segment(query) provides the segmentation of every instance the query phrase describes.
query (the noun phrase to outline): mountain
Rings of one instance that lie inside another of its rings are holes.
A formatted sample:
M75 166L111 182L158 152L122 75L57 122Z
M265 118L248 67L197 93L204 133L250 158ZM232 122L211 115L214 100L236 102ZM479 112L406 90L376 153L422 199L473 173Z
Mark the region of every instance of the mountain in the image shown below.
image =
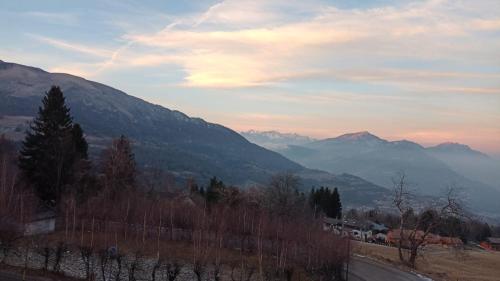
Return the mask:
M345 203L358 204L373 204L387 197L389 192L384 188L351 175L334 175L321 171L308 169L278 154L250 142L237 133L223 126L205 121L199 118L192 118L180 112L152 104L105 85L67 74L46 72L38 68L0 61L0 132L19 141L23 138L28 123L35 115L45 92L53 85L60 86L65 95L75 122L80 123L86 134L94 158L98 156L100 151L110 140L123 134L132 139L137 160L142 167L153 166L167 170L178 179L194 178L204 183L209 177L216 176L222 179L225 183L243 186L267 183L272 174L280 172L292 172L301 176L304 187L323 185L338 187ZM359 192L366 191L366 196L359 198Z
M315 141L315 139L297 134L293 133L282 133L275 131L264 131L248 130L250 131L240 132L241 135L251 142L272 150L285 148L289 145L300 145Z
M399 172L404 171L414 189L422 195L435 196L441 196L445 189L451 185L457 186L461 191L462 198L474 209L496 213L500 212L500 207L497 202L500 197L500 191L491 186L475 180L467 178L450 167L436 156L436 152L427 149L416 143L407 140L397 141L388 141L367 132L347 134L338 137L315 141L301 145L290 145L286 148L275 150L288 158L301 164L308 168L317 169L338 173L346 173L358 176L381 186L392 187L392 178Z
M345 134L335 138L331 138L329 139L323 140L323 143L330 142L330 141L345 142L349 142L364 143L368 145L378 144L378 143L383 142L385 141L367 131L361 131L363 132L351 133Z
M455 143L444 143L433 147L429 147L426 149L429 154L445 163L456 172L474 180L493 186L500 190L500 159L496 159L481 152L473 149L466 145Z
M471 156L485 158L489 158L489 156L479 151L473 149L466 145L458 143L450 142L446 142L432 147L428 147L427 150L433 153L442 154L458 154L466 156Z
M191 118L180 112L171 110L128 95L123 92L104 85L67 74L49 73L39 69L10 63L0 63L0 96L3 101L0 105L0 114L4 116L3 120L13 123L16 118L23 122L35 114L44 93L53 85L59 85L63 91L76 122L81 124L93 144L100 145L111 138L124 134L134 140L140 160L147 158L151 164L164 162L166 167L173 172L188 174L192 173L208 177L216 175L229 182L236 183L247 178L257 181L261 181L268 177L270 173L280 171L301 171L303 167L274 152L267 150L249 142L235 132L223 126L207 122L198 118Z

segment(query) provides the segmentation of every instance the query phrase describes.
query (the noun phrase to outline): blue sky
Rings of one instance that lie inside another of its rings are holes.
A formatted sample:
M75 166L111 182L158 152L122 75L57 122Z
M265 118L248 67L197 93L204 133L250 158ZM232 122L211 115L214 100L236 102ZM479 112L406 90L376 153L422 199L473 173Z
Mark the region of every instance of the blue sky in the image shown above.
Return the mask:
M259 0L253 1L47 1L0 1L0 59L40 67L53 72L66 72L110 85L146 100L239 130L254 129L301 133L316 137L331 137L347 132L367 130L389 139L410 139L425 144L458 141L488 152L500 153L500 0L345 1L329 1Z

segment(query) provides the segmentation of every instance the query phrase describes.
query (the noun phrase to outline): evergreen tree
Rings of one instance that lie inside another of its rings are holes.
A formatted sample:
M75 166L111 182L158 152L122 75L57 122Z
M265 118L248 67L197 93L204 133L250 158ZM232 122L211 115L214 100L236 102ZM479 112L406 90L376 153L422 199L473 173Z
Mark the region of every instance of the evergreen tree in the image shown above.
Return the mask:
M77 123L76 122L73 126L72 131L72 135L74 142L74 146L75 152L79 158L83 159L87 159L88 157L88 144L84 137L82 127Z
M75 164L81 159L87 159L87 144L83 136L83 132L78 124L73 124L69 109L66 105L64 96L59 87L53 86L46 94L42 101L42 105L38 111L38 115L30 126L20 152L19 165L28 183L34 187L36 193L43 202L50 207L55 207L63 193L66 191L67 187L74 183L74 170Z
M326 216L334 218L340 218L342 213L342 209L340 199L337 188L334 189L333 192L327 187L327 188L321 186L318 190L312 189L309 195L309 203L311 207L314 211L316 215L321 212L325 214Z
M332 217L339 219L342 217L342 206L339 193L337 188L334 188L331 198L332 198L333 212Z
M208 188L207 186L206 195L206 199L207 203L217 203L221 197L225 190L225 186L223 182L215 177L214 177L210 179L210 182Z
M308 200L310 207L314 209L314 208L316 204L315 198L315 194L316 192L315 187L313 187L310 192L309 195Z

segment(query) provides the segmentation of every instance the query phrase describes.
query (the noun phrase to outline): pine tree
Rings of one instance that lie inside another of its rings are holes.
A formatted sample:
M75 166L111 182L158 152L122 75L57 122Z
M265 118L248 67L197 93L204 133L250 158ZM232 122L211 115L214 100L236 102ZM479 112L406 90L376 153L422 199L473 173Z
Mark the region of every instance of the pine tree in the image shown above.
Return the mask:
M337 188L334 188L332 195L332 200L334 209L333 212L332 217L339 219L342 217L342 206L339 193Z
M83 132L78 124L73 125L70 109L66 106L64 96L59 87L53 86L46 94L42 101L42 105L38 111L38 115L30 126L20 152L19 165L27 181L35 190L40 199L49 207L55 207L62 195L66 190L74 181L73 173L75 164L81 159L86 159L87 155L87 145L83 136Z
M321 212L325 214L327 217L336 218L341 218L342 209L341 205L340 198L337 188L334 189L333 192L327 187L320 187L318 190L312 189L309 195L309 203L315 214L316 215Z
M87 159L88 157L88 144L84 137L82 127L77 123L76 122L73 126L72 131L72 135L74 142L73 141L75 152L79 158L83 159Z
M210 179L210 182L208 188L207 186L206 195L206 199L207 203L217 203L221 197L225 189L225 187L224 183L220 180L218 180L214 175L214 177Z

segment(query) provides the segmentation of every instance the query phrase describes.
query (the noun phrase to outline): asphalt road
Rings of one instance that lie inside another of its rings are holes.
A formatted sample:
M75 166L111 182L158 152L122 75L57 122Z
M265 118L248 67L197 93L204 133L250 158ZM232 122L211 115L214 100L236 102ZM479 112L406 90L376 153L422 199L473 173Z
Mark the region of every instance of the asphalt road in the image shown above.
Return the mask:
M395 267L377 262L366 258L356 257L356 256L352 258L349 269L349 281L430 281L431 279L419 276L413 273L409 272L402 271Z

